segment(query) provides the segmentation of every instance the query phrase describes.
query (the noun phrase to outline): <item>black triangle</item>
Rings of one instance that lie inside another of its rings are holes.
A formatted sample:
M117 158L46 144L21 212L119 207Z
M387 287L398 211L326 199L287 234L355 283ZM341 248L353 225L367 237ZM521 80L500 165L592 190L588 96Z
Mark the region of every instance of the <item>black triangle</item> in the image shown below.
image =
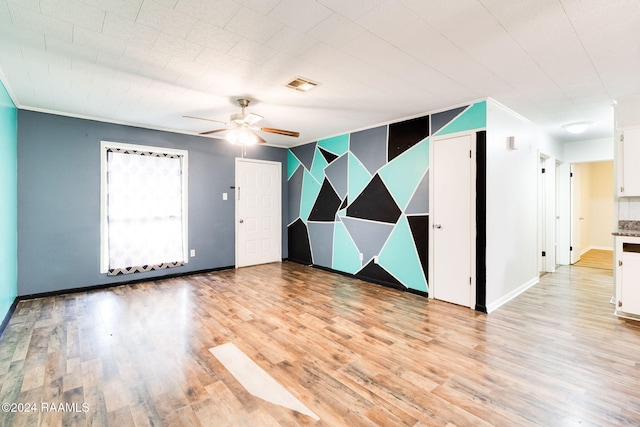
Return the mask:
M390 223L396 223L402 212L394 200L378 174L376 174L365 188L355 200L351 203L347 209L347 216L357 218Z
M297 219L294 223L288 226L288 258L291 260L308 265L312 264L312 257L308 232L305 224L301 219Z
M339 210L341 210L347 207L348 203L348 197L345 197L345 198L340 207Z
M425 276L428 280L427 262L428 246L428 215L419 215L417 216L407 216L407 218L414 242Z
M394 277L378 264L377 265L372 259L369 263L358 272L357 271L356 276L370 281L388 286L397 289L406 290L407 288L403 285Z
M327 162L327 163L331 163L332 162L339 157L339 156L327 151L320 147L319 148L318 146L319 150Z
M336 214L341 204L341 200L327 179L324 179L323 183L317 198L308 218L309 221L320 221L331 222L335 221Z
M388 148L388 161L390 161L429 136L429 116L424 116L389 125Z

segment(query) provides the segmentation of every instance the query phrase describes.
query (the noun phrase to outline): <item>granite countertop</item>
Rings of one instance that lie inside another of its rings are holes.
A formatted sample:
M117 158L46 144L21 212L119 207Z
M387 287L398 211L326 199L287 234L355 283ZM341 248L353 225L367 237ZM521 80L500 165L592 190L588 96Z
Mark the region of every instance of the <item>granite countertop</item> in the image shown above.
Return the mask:
M618 230L614 231L611 235L617 236L640 237L640 221L634 220L618 220Z

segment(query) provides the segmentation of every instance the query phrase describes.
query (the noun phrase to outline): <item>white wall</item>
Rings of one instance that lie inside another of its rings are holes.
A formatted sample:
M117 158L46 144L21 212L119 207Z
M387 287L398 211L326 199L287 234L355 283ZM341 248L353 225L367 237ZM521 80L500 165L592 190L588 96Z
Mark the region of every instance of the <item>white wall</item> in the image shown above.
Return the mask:
M487 290L486 300L488 312L490 312L536 283L538 279L537 257L538 253L538 190L538 169L540 154L549 155L549 165L555 164L555 158L563 151L556 143L545 135L537 126L493 100L489 99L487 103L487 246L486 250ZM517 150L508 149L508 136L515 136ZM549 226L551 237L548 241L554 242L554 226ZM551 260L555 259L555 252L551 249L546 253ZM554 200L555 186L551 186L550 197Z
M614 159L614 139L612 138L597 139L574 142L568 142L564 144L564 161L570 163L576 163L595 162Z

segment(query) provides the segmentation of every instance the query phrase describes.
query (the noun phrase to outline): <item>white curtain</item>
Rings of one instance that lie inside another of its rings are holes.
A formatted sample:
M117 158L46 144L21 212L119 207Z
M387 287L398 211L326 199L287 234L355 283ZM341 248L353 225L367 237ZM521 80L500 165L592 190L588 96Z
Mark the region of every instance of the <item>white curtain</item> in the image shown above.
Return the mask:
M182 205L182 157L112 148L107 151L107 219L110 275L170 267L184 264Z

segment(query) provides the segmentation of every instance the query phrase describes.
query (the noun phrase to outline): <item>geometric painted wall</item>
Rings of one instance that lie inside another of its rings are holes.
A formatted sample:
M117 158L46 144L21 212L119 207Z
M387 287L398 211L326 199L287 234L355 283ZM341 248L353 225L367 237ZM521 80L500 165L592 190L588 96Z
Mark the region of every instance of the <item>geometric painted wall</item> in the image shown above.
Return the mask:
M288 240L289 260L316 265L351 274L361 278L394 287L428 293L427 261L428 257L429 136L438 135L486 127L486 102L475 104L400 122L342 135L292 148L288 151L288 183L289 205Z

